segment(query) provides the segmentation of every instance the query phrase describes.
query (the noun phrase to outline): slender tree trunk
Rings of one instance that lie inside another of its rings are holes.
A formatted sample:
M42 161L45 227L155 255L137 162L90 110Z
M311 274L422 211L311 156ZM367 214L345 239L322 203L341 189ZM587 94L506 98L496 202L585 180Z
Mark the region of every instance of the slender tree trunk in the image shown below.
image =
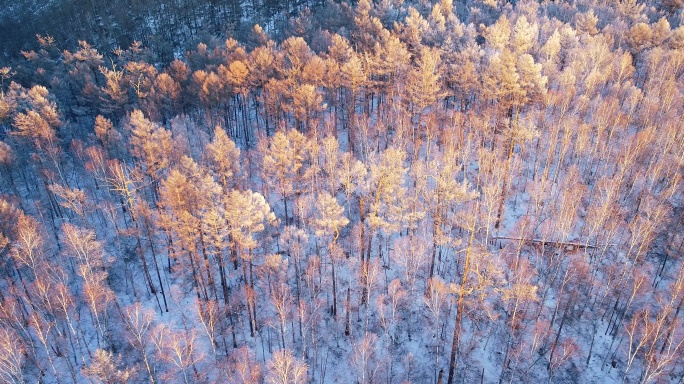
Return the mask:
M550 372L552 369L552 360L563 328L565 322L567 318L568 308L573 305L573 301L574 300L570 299L564 310L564 313L561 319L561 322L559 326L559 329L554 340L549 356L548 368Z
M511 137L509 140L509 148L507 154L507 159L503 179L503 183L497 211L497 215L495 225L495 229L499 228L502 217L504 210L504 205L507 192L509 175L511 163L512 162L513 152L515 146L515 142Z
M333 319L336 323L337 319L337 289L336 278L335 261L332 259L333 257L332 253L331 255L332 277L333 302Z
M345 336L350 336L351 332L350 325L351 301L351 300L350 287L347 288L346 309L346 310L345 333L344 331Z
M464 308L463 292L460 292L457 303L457 313L452 342L452 348L450 356L449 371L447 382L447 384L454 384L456 361L456 356L458 352L461 325ZM461 282L461 290L463 291L467 284L470 265L470 256L475 233L475 229L473 225L468 243Z

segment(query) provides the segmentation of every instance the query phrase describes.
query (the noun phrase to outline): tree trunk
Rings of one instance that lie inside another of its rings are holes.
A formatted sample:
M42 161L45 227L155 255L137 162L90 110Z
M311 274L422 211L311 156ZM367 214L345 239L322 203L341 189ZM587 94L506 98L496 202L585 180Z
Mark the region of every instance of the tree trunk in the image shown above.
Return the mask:
M456 365L456 356L458 352L459 341L463 310L464 310L463 292L460 292L458 298L457 307L456 324L455 324L452 342L452 348L450 356L449 374L448 377L447 384L454 384L455 371ZM466 287L469 269L470 256L475 233L474 228L471 228L471 232L466 252L466 254L462 276L461 287L462 291Z

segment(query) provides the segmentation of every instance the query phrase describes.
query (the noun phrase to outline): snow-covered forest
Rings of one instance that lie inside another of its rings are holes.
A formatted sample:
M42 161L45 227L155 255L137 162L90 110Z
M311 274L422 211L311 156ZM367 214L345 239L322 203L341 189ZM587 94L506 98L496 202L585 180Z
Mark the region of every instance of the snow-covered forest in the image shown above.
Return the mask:
M53 36L39 34L33 48L0 70L0 382L15 383L593 383L676 383L684 381L684 187L684 42L682 1L518 1L513 4L491 0L441 1L361 0L356 4L329 1L290 17L286 29L255 25L239 39L217 35L168 61L140 42L109 52L82 40L76 49L64 50Z

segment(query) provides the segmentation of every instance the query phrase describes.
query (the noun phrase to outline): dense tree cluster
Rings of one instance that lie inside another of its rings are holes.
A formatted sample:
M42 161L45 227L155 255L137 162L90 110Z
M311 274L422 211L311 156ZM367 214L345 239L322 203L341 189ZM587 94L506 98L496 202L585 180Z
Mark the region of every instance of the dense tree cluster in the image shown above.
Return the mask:
M253 24L259 23L280 36L295 25L290 26L290 20L301 10L329 13L334 9L333 0L328 5L325 0L254 0L244 1L222 0L176 0L172 1L152 0L111 0L107 2L68 0L51 0L47 1L23 0L6 3L0 10L0 65L15 59L35 41L36 34L53 36L61 50L71 50L78 45L78 40L86 40L98 46L100 50L109 52L120 46L128 46L135 41L140 41L150 48L163 60L172 60L175 54L180 54L190 44L209 39L213 36L245 36Z
M337 15L303 13L293 20L291 35L278 44L257 24L244 42L210 40L164 66L140 42L105 55L83 40L74 51L60 51L52 36L39 36L39 48L22 52L25 60L0 72L0 382L174 382L195 383L416 382L420 383L582 381L613 379L639 383L678 381L684 377L684 287L683 238L684 104L684 34L679 3L665 1L657 7L635 2L518 2L514 5L492 1L412 3L362 0L356 5L334 5Z

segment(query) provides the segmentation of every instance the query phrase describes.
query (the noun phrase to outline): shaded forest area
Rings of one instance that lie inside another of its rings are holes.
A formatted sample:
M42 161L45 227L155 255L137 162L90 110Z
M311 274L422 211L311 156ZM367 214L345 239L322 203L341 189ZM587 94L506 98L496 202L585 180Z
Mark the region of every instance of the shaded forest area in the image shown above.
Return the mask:
M177 0L173 1L125 0L95 1L68 0L34 1L24 0L5 4L0 11L0 64L6 65L19 56L21 50L30 50L35 41L36 34L52 36L60 50L72 50L76 48L79 40L84 40L98 47L101 52L109 52L120 47L127 47L135 41L139 41L152 50L161 62L168 63L183 52L189 45L208 40L215 36L233 36L239 39L245 36L254 24L259 24L281 38L289 26L288 21L297 15L299 10L326 8L324 0L253 0L245 1L223 0Z
M257 24L241 40L212 38L163 65L156 51L135 40L128 48L102 52L84 40L74 50L63 50L54 36L40 35L34 47L0 74L0 381L60 383L295 383L630 382L681 382L684 377L684 293L682 175L684 160L684 32L681 3L599 2L415 2L361 0L357 5L329 3L319 13L306 10L289 21L288 36L277 42Z

